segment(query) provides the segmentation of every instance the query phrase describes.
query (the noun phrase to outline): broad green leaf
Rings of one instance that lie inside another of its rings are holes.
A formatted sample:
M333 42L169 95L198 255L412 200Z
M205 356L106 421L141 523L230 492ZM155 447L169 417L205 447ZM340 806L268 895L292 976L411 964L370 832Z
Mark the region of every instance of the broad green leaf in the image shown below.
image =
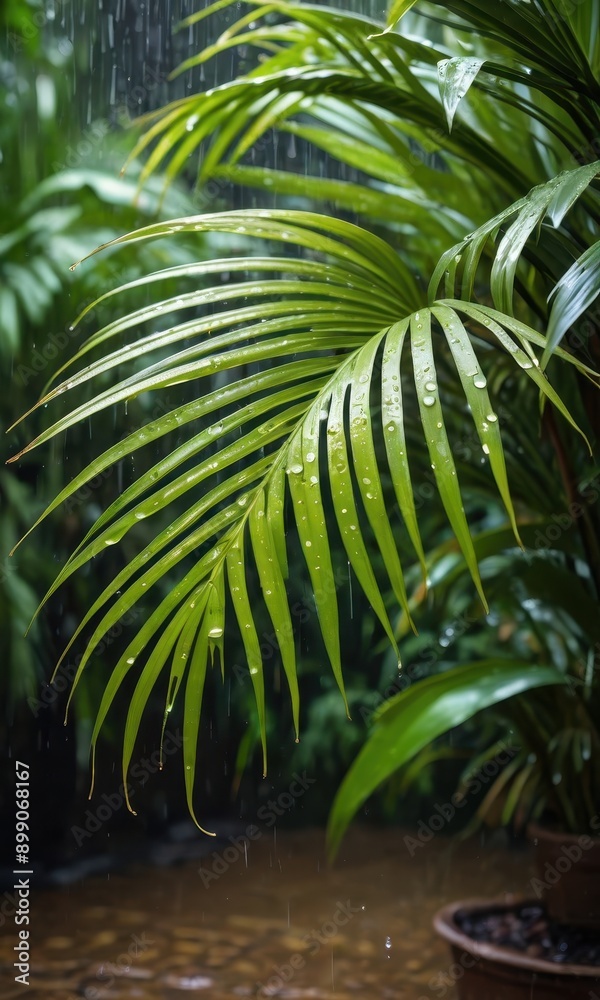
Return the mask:
M336 795L328 823L327 837L330 855L334 855L350 822L360 807L378 786L435 739L469 719L480 711L517 695L545 685L564 685L568 678L554 668L509 660L494 659L473 664L454 666L450 671L430 677L387 701L377 716L370 737L351 767Z

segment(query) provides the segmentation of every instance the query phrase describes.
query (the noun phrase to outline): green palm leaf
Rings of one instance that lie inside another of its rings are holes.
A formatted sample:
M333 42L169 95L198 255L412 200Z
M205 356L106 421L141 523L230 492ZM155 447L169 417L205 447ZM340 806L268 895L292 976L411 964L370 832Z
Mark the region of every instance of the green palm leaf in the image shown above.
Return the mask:
M486 63L484 59L469 57L456 57L438 62L438 78L441 95L449 130L451 130L455 114L460 102L474 82L481 68Z
M176 102L163 111L146 116L140 123L150 126L137 145L131 157L151 148L142 182L167 161L166 176L173 179L204 140L211 140L201 162L200 181L206 180L226 163L232 167L271 127L285 128L290 118L300 111L333 122L332 142L350 131L353 138L361 138L357 128L373 132L384 153L400 152L401 160L410 161L412 138L431 144L446 154L492 170L503 188L512 178L526 190L528 181L482 128L473 128L462 121L456 138L440 128L445 108L422 82L421 71L413 72L411 62L424 64L433 75L440 60L448 62L448 53L410 38L374 34L379 24L371 19L338 9L277 1L252 12L252 19L276 12L287 20L283 24L263 25L260 30L238 35L238 27L248 24L248 15L226 30L216 43L182 66L183 70L228 50L233 41L242 39L261 48L272 42L276 53L242 78ZM452 102L453 77L466 73L451 62L451 78L442 89L444 100ZM362 159L361 168L370 172L371 155ZM261 183L257 174L246 173L245 180ZM313 51L319 52L319 69L315 69ZM419 177L413 176L411 185L418 186ZM356 157L346 144L347 156ZM514 197L519 187L509 187ZM520 162L526 164L522 148ZM266 184L276 179L267 175ZM565 121L556 126L567 129ZM571 135L577 144L576 130Z
M567 331L596 299L600 291L600 240L584 252L561 278L552 291L551 296L553 302L548 324L547 337L547 346L542 359L544 365L556 346Z
M429 287L430 298L435 298L443 279L447 295L454 295L460 277L460 297L468 299L472 297L478 269L482 256L501 228L508 223L508 227L495 252L490 279L490 289L496 309L511 315L514 309L513 296L517 267L530 238L548 219L555 229L560 227L566 215L600 172L600 160L590 164L560 173L549 181L533 189L523 198L489 220L442 255L433 273Z
M18 457L138 396L181 386L189 398L92 459L49 505L37 524L91 479L136 452L143 468L99 517L65 564L46 597L111 546L126 541L127 559L91 605L67 646L86 637L74 690L102 636L142 599L152 605L106 684L92 736L92 749L124 682L136 680L124 731L123 772L125 778L148 699L159 684L165 692L164 731L169 714L183 695L185 788L193 816L198 729L208 670L224 667L225 639L232 607L248 661L265 764L268 675L256 631L264 613L271 618L289 688L296 739L299 731L299 683L292 615L286 585L291 546L300 545L328 660L347 708L341 657L337 562L343 553L399 659L397 637L412 627L414 562L424 578L419 596L436 577L448 586L453 572L467 574L486 608L479 565L495 539L473 535L467 498L474 486L501 501L514 543L521 543L511 492L520 499L536 476L517 475L495 400L509 375L579 432L575 418L540 366L553 352L563 370L597 381L596 374L559 347L560 338L598 295L598 162L563 171L598 136L598 43L591 33L598 20L590 0L562 18L557 0L494 5L478 0L391 3L388 31L374 19L319 4L250 0L249 7L209 46L179 67L186 72L245 43L261 57L257 67L238 79L184 98L141 119L145 130L131 156L145 155L140 188L164 168L166 189L200 149L199 184L216 177L317 201L376 220L390 240L339 219L306 212L262 209L182 217L138 230L104 245L138 250L157 237L214 233L262 241L260 256L233 256L158 270L105 294L82 313L105 303L118 317L96 331L57 373L34 408L49 406L54 417ZM549 669L493 660L427 681L390 706L357 766L361 790L350 776L331 817L333 845L367 792L449 726L514 693L565 680ZM248 155L272 129L306 142L357 173L350 180L249 166ZM429 467L454 558L442 567L423 541L424 519L415 502L415 470ZM1 301L12 327L18 304L36 310L37 283L17 272ZM456 461L456 418L481 448L482 469ZM413 24L423 8L428 31L402 34L396 22L406 14ZM55 285L53 267L40 257L32 266L41 287ZM218 0L185 20L184 29L234 4ZM152 294L152 303L129 311L121 302L140 289ZM531 776L526 772L512 785L509 812ZM529 490L547 513L543 481ZM457 36L464 47L459 57L446 43ZM432 274L426 297L419 280ZM400 623L389 623L392 602Z
M500 434L482 367L466 325L474 322L568 420L574 421L532 358L545 339L520 322L488 308L446 299L414 310L419 298L412 276L384 242L354 226L308 213L263 211L181 219L135 232L114 242L127 243L184 231L235 231L298 245L312 252L313 260L260 257L221 261L218 265L243 277L243 270L282 274L280 279L201 286L215 275L215 262L194 265L186 274L202 287L115 321L85 342L68 367L85 364L47 392L38 405L54 402L87 383L92 397L56 419L24 451L43 444L68 428L144 391L156 391L175 382L205 380L206 392L135 432L90 463L50 505L47 514L91 477L133 450L143 449L171 431L204 417L212 420L133 481L99 518L62 570L49 593L149 517L165 515L151 541L121 569L85 614L69 645L93 627L74 682L76 686L98 641L123 615L169 575L174 582L124 651L105 690L92 738L93 747L111 705L132 669L138 677L125 729L124 770L129 764L147 699L170 663L164 720L185 684L184 722L190 738L198 732L191 712L200 712L208 659L218 650L223 667L226 591L230 595L244 644L255 694L265 757L265 679L247 577L249 567L255 567L280 648L298 727L298 686L293 631L284 582L288 571L283 500L289 496L328 658L344 698L337 589L331 531L339 532L351 567L394 646L384 593L389 584L407 621L410 617L405 578L384 486L391 473L399 510L423 570L426 561L412 495L406 427L421 424L421 447L429 453L441 502L481 597L485 601L438 388L436 369L440 352L449 353L510 520L516 533ZM222 390L211 389L210 376L278 355L284 362L254 376L234 377ZM105 375L120 371L129 350L137 370L103 389ZM185 755L187 796L191 802L196 765L188 748ZM371 534L382 555L382 573L376 575L368 552ZM189 307L196 313L194 319L152 330ZM416 404L408 391L407 374L412 371ZM252 305L228 308L237 295ZM104 352L97 362L87 359L98 347ZM208 319L197 310L217 308ZM173 347L183 340L187 346L173 354ZM576 362L557 347L563 361Z

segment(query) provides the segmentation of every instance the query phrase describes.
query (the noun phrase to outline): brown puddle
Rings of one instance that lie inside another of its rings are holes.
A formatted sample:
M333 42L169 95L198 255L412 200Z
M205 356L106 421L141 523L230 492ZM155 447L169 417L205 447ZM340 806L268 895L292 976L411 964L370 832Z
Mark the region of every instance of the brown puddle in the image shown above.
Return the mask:
M478 895L502 897L507 891L527 895L533 871L528 853L480 847L478 841L459 843L438 835L410 856L401 831L355 828L350 832L332 869L326 865L323 832L314 830L263 834L245 850L233 846L220 852L218 864L213 856L164 869L140 867L108 877L94 877L64 889L37 891L33 882L31 912L30 989L14 982L13 960L17 931L11 918L6 922L0 944L0 998L26 997L30 1000L181 1000L189 995L209 998L280 997L290 1000L346 1000L363 997L385 1000L428 1000L435 997L454 998L450 954L431 929L431 916L444 902Z

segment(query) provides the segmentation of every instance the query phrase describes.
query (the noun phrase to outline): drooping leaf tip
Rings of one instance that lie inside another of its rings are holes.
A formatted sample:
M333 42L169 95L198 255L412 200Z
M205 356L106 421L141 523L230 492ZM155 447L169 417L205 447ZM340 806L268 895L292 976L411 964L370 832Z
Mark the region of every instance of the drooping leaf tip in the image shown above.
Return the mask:
M190 807L190 815L193 822L198 829L203 833L208 836L213 837L217 836L216 832L209 831L202 827L198 821L193 810Z

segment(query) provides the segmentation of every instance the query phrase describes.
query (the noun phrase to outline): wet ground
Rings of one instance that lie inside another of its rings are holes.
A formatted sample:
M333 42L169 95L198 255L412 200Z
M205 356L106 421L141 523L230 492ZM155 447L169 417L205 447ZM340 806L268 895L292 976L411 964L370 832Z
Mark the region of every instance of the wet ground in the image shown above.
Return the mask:
M178 1000L190 995L210 998L281 997L289 1000L371 998L387 1000L427 1000L438 997L454 1000L450 953L430 928L433 912L452 899L526 893L533 873L529 852L481 847L478 840L460 844L438 835L413 850L412 856L401 832L366 829L351 830L332 869L326 865L323 831L259 832L255 840L241 840L206 857L163 868L135 866L122 873L93 877L61 889L33 891L31 909L30 988L15 983L13 964L17 931L11 918L4 924L0 946L0 998L26 997L31 1000Z

